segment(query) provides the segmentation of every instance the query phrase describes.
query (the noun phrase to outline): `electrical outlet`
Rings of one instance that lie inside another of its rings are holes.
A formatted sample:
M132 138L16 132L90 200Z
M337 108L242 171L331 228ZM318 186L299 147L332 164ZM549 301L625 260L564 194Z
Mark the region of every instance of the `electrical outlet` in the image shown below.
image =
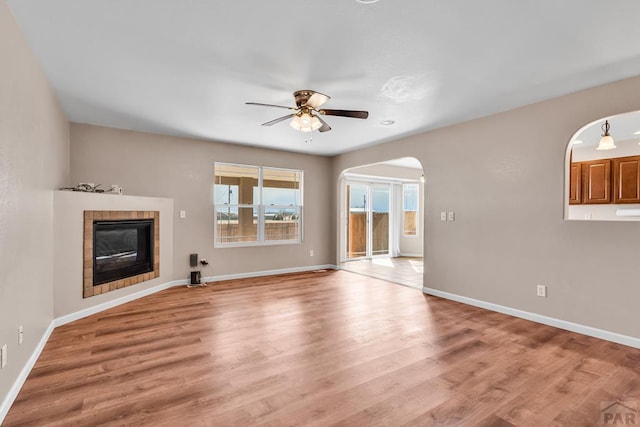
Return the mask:
M547 287L544 285L537 285L537 296L540 297L546 297L547 295Z
M24 338L24 330L22 325L20 325L18 329L18 344L21 345L22 345Z
M310 250L309 252L309 256L312 257L314 256L314 250Z
M8 358L7 351L7 346L5 343L0 349L0 368L4 368L7 364L7 356Z

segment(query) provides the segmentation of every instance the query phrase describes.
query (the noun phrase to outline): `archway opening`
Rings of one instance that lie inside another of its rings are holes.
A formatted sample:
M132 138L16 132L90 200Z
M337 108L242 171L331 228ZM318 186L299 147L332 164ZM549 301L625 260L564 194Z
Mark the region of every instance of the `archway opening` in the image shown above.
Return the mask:
M583 126L571 138L566 151L565 219L570 220L623 221L640 221L640 111L636 111L603 118ZM600 143L606 132L613 140L607 146Z
M404 285L421 289L423 285L424 225L424 176L422 166L418 160L412 157L406 157L350 168L342 172L340 181L339 226L339 264L342 269L383 279Z

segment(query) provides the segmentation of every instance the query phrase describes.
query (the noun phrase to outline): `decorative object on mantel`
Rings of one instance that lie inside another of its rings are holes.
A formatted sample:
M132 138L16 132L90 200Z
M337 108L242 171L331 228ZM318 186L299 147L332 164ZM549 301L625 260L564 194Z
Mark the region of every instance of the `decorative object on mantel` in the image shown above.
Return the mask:
M62 187L58 190L69 191L83 192L94 193L110 193L122 195L123 193L123 188L116 184L113 184L109 190L98 189L102 185L100 184L94 185L93 183L81 183L74 187Z
M98 187L102 184L93 185L95 184L89 183L81 183L74 187L61 187L60 190L72 191L83 192L99 193L103 193L105 191L102 189L98 189Z

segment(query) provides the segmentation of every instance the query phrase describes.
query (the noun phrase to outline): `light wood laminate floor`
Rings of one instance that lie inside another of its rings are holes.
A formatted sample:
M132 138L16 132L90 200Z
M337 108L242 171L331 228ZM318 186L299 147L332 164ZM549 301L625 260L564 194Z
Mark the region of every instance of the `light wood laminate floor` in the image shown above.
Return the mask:
M511 426L598 426L603 406L618 400L629 407L640 407L640 350L638 350L423 294L419 291L346 271L328 271L219 282L204 288L173 288L56 328L4 422L4 426L92 426L101 425L170 426L329 425L362 426Z

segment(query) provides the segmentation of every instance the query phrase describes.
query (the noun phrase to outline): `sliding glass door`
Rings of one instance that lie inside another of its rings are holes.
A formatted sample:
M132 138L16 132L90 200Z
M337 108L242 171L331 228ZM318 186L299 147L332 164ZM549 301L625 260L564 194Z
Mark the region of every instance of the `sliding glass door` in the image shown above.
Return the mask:
M374 184L370 186L371 201L372 200L370 212L370 227L371 253L367 256L385 255L389 255L389 235L390 225L389 218L390 212L389 208L390 204L390 186L387 184Z
M389 237L390 223L389 219L390 209L390 184L367 183L352 181L346 181L346 188L346 259L360 259L389 254Z

